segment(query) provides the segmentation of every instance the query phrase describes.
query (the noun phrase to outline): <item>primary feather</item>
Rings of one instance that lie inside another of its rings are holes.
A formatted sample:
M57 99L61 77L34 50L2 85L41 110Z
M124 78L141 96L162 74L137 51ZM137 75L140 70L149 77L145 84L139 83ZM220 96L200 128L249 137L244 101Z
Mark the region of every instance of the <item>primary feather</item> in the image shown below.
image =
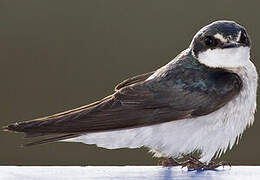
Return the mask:
M20 132L25 132L28 137L36 135L38 136L52 134L80 134L133 128L152 125L160 123L196 117L208 114L222 107L230 100L237 96L242 86L239 76L231 72L221 69L213 69L201 64L188 53L190 52L184 52L180 58L167 65L167 70L160 69L156 72L157 76L149 80L145 80L144 76L139 76L141 80L134 78L134 81L125 81L124 86L122 86L114 94L92 104L58 114L30 121L12 124L7 127L8 130ZM193 61L193 66L187 66Z

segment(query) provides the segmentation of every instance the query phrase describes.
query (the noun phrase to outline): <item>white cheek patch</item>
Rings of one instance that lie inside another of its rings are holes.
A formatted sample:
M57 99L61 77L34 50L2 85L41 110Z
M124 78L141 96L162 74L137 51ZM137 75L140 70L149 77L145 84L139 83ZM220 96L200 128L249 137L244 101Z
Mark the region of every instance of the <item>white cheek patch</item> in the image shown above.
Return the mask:
M249 63L248 62L250 58L250 48L248 47L239 47L237 48L215 49L212 50L210 49L207 50L198 54L198 59L201 63L206 65L207 66L217 68L233 68L242 67Z
M236 39L237 42L241 41L240 40L241 34L242 32L240 30Z
M214 35L214 38L219 39L222 43L226 43L227 41L228 40L224 38L221 34L218 33Z

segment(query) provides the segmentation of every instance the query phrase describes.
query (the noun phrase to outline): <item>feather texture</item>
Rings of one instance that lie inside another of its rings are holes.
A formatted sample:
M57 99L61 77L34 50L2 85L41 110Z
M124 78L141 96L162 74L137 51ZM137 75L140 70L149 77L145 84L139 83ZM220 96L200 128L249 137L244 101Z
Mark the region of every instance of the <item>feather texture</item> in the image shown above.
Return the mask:
M206 115L215 111L222 107L238 95L243 85L239 76L233 72L222 69L215 68L211 68L199 63L198 60L193 58L189 51L186 51L177 59L166 65L167 68L162 68L155 72L154 78L145 80L144 76L140 76L140 81L136 77L134 81L124 81L129 83L120 86L114 94L92 104L54 115L30 121L12 124L7 127L8 130L20 132L25 132L27 137L41 136L46 135L59 135L56 137L39 142L41 143L54 141L59 139L61 133L64 140L67 134L74 135L107 131L113 131L117 130L148 126L178 120L194 118ZM30 145L36 144L32 142Z

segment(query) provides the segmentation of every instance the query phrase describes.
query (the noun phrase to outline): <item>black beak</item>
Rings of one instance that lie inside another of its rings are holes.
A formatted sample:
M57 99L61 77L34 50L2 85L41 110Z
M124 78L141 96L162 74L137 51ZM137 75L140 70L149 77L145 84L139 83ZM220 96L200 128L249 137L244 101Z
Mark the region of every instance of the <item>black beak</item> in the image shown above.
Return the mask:
M239 47L242 45L240 43L233 41L229 41L231 42L226 42L228 43L223 44L222 48L224 49L225 48L230 48Z

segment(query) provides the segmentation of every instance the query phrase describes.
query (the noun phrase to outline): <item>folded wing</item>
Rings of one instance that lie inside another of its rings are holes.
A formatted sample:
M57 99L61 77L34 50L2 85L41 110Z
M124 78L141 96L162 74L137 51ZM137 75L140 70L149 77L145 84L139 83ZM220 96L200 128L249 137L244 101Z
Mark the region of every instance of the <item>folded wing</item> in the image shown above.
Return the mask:
M8 125L5 129L18 132L24 132L29 137L39 136L51 134L57 135L61 134L61 136L41 141L44 143L74 137L81 134L97 132L132 128L137 127L148 126L160 123L196 117L206 115L217 110L223 106L238 95L242 87L242 82L238 75L222 69L212 69L198 63L194 60L190 58L185 58L175 63L171 68L161 72L157 72L159 75L151 79L146 80L152 73L133 78L124 82L117 86L115 93L103 99L92 104L58 114L34 120ZM194 61L192 66L190 66L190 61Z

